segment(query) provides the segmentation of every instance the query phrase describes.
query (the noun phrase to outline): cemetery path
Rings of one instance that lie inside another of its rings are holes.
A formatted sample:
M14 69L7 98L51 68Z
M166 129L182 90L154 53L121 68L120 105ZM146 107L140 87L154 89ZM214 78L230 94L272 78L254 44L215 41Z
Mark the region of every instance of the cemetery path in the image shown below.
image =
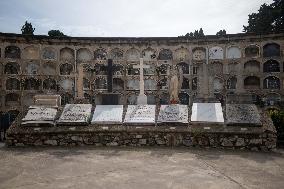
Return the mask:
M16 188L25 189L57 189L74 188L87 189L91 188L108 189L120 188L127 189L143 189L147 188L162 189L172 188L177 189L190 188L199 189L218 189L222 188L239 189L278 189L283 187L284 183L284 150L279 150L270 153L226 150L206 149L168 148L104 148L82 147L34 148L7 148L0 144L0 189L12 189Z

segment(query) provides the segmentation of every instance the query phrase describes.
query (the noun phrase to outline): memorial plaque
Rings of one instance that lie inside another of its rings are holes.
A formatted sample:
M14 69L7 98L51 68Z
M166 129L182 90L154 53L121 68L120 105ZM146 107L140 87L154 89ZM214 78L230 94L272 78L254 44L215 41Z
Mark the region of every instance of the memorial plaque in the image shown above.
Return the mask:
M91 123L94 124L122 124L123 106L124 105L97 105L95 109Z
M202 123L206 122L207 123L224 123L224 117L223 115L221 103L193 103L192 109L191 122L197 122Z
M41 106L40 105L47 107L45 106L52 107L60 107L61 105L61 96L59 95L35 95L34 98L35 105Z
M52 125L56 124L54 122L56 118L57 113L57 109L53 108L38 106L30 106L28 111L26 115L22 120L21 126L22 125L38 125L43 124Z
M187 105L171 104L173 105L161 105L157 123L168 123L166 122L173 123L188 123L188 109Z
M125 116L124 123L131 124L155 124L155 110L156 106L154 105L128 105L127 111Z
M252 104L227 104L226 107L226 112L227 124L230 125L236 125L245 126L243 125L250 126L261 126L261 117L257 108L256 105Z
M91 112L92 106L91 104L66 104L60 117L58 121L58 124L68 124L66 125L75 124L84 124L82 125L88 124L91 116Z

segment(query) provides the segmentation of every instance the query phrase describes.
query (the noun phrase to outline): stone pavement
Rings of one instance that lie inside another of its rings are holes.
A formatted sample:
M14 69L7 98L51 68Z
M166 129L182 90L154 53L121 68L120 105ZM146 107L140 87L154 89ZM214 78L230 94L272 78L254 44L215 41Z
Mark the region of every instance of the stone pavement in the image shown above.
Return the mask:
M224 150L187 148L110 148L79 147L65 148L61 147L53 148L7 148L2 146L0 149L0 189L10 189L14 188L27 189L64 189L62 188L75 189L115 189L119 188L128 189L165 189L169 188L178 189L205 189L219 189L223 188L228 189L249 189L253 188L258 189L279 189L284 187L284 150L268 153Z

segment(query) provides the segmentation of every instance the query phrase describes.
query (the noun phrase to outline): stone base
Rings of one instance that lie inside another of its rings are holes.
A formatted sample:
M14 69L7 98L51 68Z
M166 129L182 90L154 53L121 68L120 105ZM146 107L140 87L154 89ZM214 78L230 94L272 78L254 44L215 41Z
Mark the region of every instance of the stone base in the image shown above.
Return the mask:
M85 145L104 146L167 146L174 147L182 146L193 147L208 147L234 149L242 149L268 151L276 148L276 134L270 131L258 132L227 131L215 132L191 128L184 126L171 127L167 126L161 126L157 127L149 126L145 127L139 126L123 126L69 126L36 128L22 127L15 132L11 128L7 134L6 145L9 146L81 146Z
M77 98L74 99L74 104L89 104L90 103L88 99L84 98L75 97Z

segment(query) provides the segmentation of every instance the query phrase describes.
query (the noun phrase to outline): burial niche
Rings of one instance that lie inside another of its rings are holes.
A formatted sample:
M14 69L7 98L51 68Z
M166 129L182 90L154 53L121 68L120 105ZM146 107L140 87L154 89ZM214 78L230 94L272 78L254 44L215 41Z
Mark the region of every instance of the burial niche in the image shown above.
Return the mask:
M259 47L255 45L249 45L249 46L245 48L245 57L252 58L260 57L259 56Z
M158 68L158 73L161 75L169 75L170 69L170 65L168 64L161 64Z
M15 62L10 62L6 64L4 68L4 73L7 74L19 74L20 70L20 68L19 64L18 64Z
M280 45L279 45L275 43L270 43L263 46L263 57L276 57L280 56Z
M26 47L23 51L23 56L25 59L36 60L34 59L39 59L39 49L33 46L28 46L30 47Z
M241 58L241 52L240 48L233 46L231 48L230 46L227 50L227 58L230 59L237 59Z
M115 61L119 61L123 59L123 51L118 48L115 48L110 51L110 56L109 57Z
M175 53L175 59L179 61L185 61L189 59L189 51L185 48L180 48L176 50Z
M189 66L190 65L184 62L179 63L177 64L178 70L181 70L183 72L181 73L185 75L190 74Z
M25 72L29 75L34 75L38 74L38 69L39 71L40 66L38 62L36 62L30 61L32 62L28 62L25 68Z
M5 58L7 58L20 59L21 57L21 51L19 47L13 46L7 46L5 49Z
M89 90L90 88L90 82L87 78L83 78L83 90Z
M73 70L73 66L71 64L65 63L61 65L60 68L60 75L70 75Z
M95 60L106 60L107 58L107 53L105 49L100 48L98 49L94 52L94 56Z
M155 80L153 79L146 79L145 78L144 83L145 90L156 90L157 84Z
M66 48L62 48L60 51L60 60L63 61L73 61L74 59L74 50L70 48L64 47Z
M108 74L108 70L106 65L102 64L95 64L95 74L98 75L107 75Z
M55 49L48 47L47 47L43 49L42 58L46 60L55 60L56 58L56 53Z
M130 105L136 105L137 103L137 95L136 94L132 94L128 96L127 100L127 104Z
M87 62L92 60L92 54L90 50L86 48L82 48L78 50L77 51L77 61L80 62Z
M20 90L21 83L18 79L14 78L8 78L6 81L6 90Z
M270 76L266 78L265 78L263 82L263 85L264 89L280 89L280 79L274 76Z
M266 104L269 105L273 106L280 102L281 100L281 95L276 93L270 93L266 95Z
M206 49L202 47L197 47L193 49L193 60L200 61L205 60L206 58Z
M124 69L123 65L119 64L114 64L113 67L113 75L119 76L123 76L124 74Z
M157 56L156 55L156 51L153 49L149 47L145 49L142 51L142 56L144 61L150 61L155 60Z
M107 80L105 78L101 77L99 79L98 77L95 81L95 89L100 90L106 90L107 88Z
M139 88L140 84L139 86L140 83L138 79L130 79L128 80L127 81L127 90L139 90Z
M167 90L168 88L168 79L166 78L164 78L160 80L159 85L161 90Z
M143 74L146 75L155 75L156 71L156 68L154 64L147 64L145 65L149 67L147 68L143 68Z
M47 80L46 78L43 82L43 89L46 90L57 90L57 85L55 79L49 78Z
M20 105L20 95L15 93L10 93L6 95L5 98L5 104L6 106L15 105Z
M171 50L167 49L162 49L159 53L158 59L161 60L166 60L164 61L168 60L172 60L173 59L173 55Z
M180 104L187 105L189 104L189 95L186 93L179 93L179 96Z
M147 104L152 105L156 105L156 99L155 95L151 94L147 95Z
M41 81L40 79L30 78L26 78L23 83L23 86L24 90L39 90L41 86Z
M138 68L134 68L135 64L128 64L127 67L127 75L139 75L140 73L140 69Z
M219 73L219 75L223 73L223 64L220 62L214 62L210 64L210 69L212 74L214 75L218 75Z
M71 104L73 101L73 96L72 95L68 93L63 93L65 94L61 94L61 103L62 105Z
M126 55L126 60L129 61L139 61L140 57L140 54L138 50L134 48L130 48L132 49L127 50Z
M211 60L218 59L223 59L224 57L223 49L220 47L216 46L209 49L209 59L213 59Z
M238 69L238 63L236 62L231 62L233 63L229 63L228 66L228 72L231 73L237 73Z
M160 95L160 99L158 100L160 100L160 104L162 105L166 105L169 104L170 97L168 93L163 93Z
M263 72L267 73L268 72L280 72L280 66L279 62L278 62L275 60L270 60L266 61L263 65Z
M181 89L189 89L189 79L185 77L183 77L183 79Z
M236 89L237 82L237 78L234 76L232 77L230 77L227 81L227 89Z
M65 90L69 90L69 91L74 89L74 80L72 79L63 79L59 81L59 85L61 89L67 91Z
M122 79L118 78L113 78L113 90L119 90L117 91L121 90L124 90L124 81Z
M247 62L244 64L244 67L245 71L255 73L260 71L260 63L258 61L254 60L251 60Z
M222 91L223 87L223 80L219 78L214 78L213 82L213 86L214 92L218 92Z
M245 78L244 81L244 88L247 89L259 89L260 87L260 79L258 77L254 76L249 76Z
M198 78L196 77L192 79L192 90L197 90L198 86Z
M48 62L43 64L43 70L42 68L43 75L56 75L56 64L51 62Z

